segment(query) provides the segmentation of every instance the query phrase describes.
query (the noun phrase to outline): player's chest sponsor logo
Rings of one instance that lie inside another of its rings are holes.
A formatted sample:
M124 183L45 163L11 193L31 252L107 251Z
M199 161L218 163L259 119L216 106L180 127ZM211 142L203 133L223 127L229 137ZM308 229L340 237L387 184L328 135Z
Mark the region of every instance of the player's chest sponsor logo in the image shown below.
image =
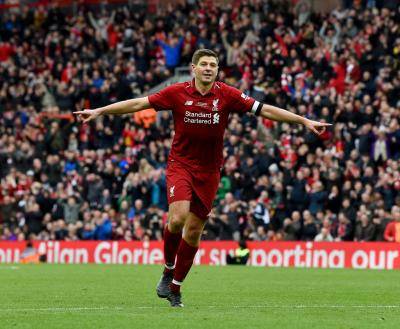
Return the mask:
M185 111L184 120L185 123L192 124L199 124L212 125L219 124L220 122L220 114L218 113L209 113L199 112Z

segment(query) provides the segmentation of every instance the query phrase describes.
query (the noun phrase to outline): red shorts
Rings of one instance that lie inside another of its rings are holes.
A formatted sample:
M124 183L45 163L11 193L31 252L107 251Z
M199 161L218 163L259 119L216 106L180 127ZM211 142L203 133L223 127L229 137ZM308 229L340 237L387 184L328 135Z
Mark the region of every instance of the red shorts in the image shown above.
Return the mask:
M220 171L209 172L195 171L190 169L184 165L175 161L173 162L169 161L166 171L167 192L168 204L178 201L186 200L190 201L190 211L192 212L201 219L206 220L212 208L212 205L218 189L220 180Z

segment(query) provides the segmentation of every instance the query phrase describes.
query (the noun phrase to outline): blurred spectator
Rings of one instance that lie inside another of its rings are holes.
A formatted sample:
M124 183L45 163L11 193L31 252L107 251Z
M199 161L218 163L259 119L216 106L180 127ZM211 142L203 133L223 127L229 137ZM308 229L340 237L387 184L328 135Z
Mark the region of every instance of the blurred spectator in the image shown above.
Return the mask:
M233 254L228 254L226 260L227 264L232 265L246 265L247 262L250 256L250 251L247 246L246 241L242 240L241 239L238 243L238 248L236 249L235 250Z
M321 241L327 242L331 242L333 241L333 237L331 235L328 229L326 228L322 228L320 233L315 236L314 241L319 242L323 242Z
M306 210L303 212L304 224L301 239L304 241L313 241L315 237L317 234L317 226L316 226L314 218L310 211Z
M398 206L393 206L391 211L392 215L392 221L387 225L384 233L384 237L386 241L393 242L400 242L400 207Z
M343 212L340 212L338 216L338 224L335 231L334 235L335 237L335 241L352 241L353 239L353 227L350 221L347 217Z
M178 37L174 35L173 35L168 42L169 43L163 42L164 41L158 39L157 42L162 48L164 52L165 56L165 61L167 68L172 69L176 67L179 64L180 60L181 52L184 39L182 36Z
M75 224L78 221L79 217L80 208L80 204L78 204L75 198L71 196L71 197L68 198L66 203L64 203L64 214L63 218L67 224L71 223Z
M290 218L286 218L283 223L283 230L282 228L283 234L283 240L288 241L298 240L295 227L293 224L291 219Z
M98 212L97 214L97 218L95 220L96 226L93 233L94 239L99 240L110 240L112 235L112 224L110 219L107 213L102 213Z
M375 226L371 221L366 214L362 214L358 223L356 224L354 237L354 241L360 241L362 242L373 241L375 233Z
M268 240L268 237L265 228L262 226L258 226L256 232L250 234L249 238L253 240L254 241L264 241Z
M313 182L313 186L310 194L309 195L310 202L309 209L311 213L315 215L316 213L324 208L327 197L327 193L328 192L324 191L324 187L320 181Z
M28 240L25 248L22 252L20 257L21 259L21 263L25 264L32 263L30 264L35 264L40 262L40 256L37 250L33 246L32 242Z

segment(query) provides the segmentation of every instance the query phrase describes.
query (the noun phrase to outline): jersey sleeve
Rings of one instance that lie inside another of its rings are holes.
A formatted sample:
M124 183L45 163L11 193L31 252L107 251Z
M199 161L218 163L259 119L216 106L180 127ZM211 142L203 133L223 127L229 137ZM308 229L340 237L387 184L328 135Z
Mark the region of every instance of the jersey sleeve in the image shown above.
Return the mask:
M149 101L152 107L157 111L167 110L171 110L173 109L174 101L175 87L172 85L165 88L154 94L148 96Z
M255 113L260 103L253 98L249 96L237 89L233 87L226 85L227 90L227 94L230 112L246 113L249 112Z

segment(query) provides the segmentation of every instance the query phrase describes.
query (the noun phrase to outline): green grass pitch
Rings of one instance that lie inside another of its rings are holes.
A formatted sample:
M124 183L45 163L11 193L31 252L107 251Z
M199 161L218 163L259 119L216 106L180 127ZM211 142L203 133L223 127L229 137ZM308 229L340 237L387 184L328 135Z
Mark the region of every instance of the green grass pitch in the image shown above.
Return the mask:
M0 265L0 328L200 328L308 328L363 328L400 328L400 273L396 271L383 271L263 268L259 267L224 267L198 266L193 268L183 287L184 309L170 309L168 302L156 296L155 287L162 270L162 266L89 265Z

